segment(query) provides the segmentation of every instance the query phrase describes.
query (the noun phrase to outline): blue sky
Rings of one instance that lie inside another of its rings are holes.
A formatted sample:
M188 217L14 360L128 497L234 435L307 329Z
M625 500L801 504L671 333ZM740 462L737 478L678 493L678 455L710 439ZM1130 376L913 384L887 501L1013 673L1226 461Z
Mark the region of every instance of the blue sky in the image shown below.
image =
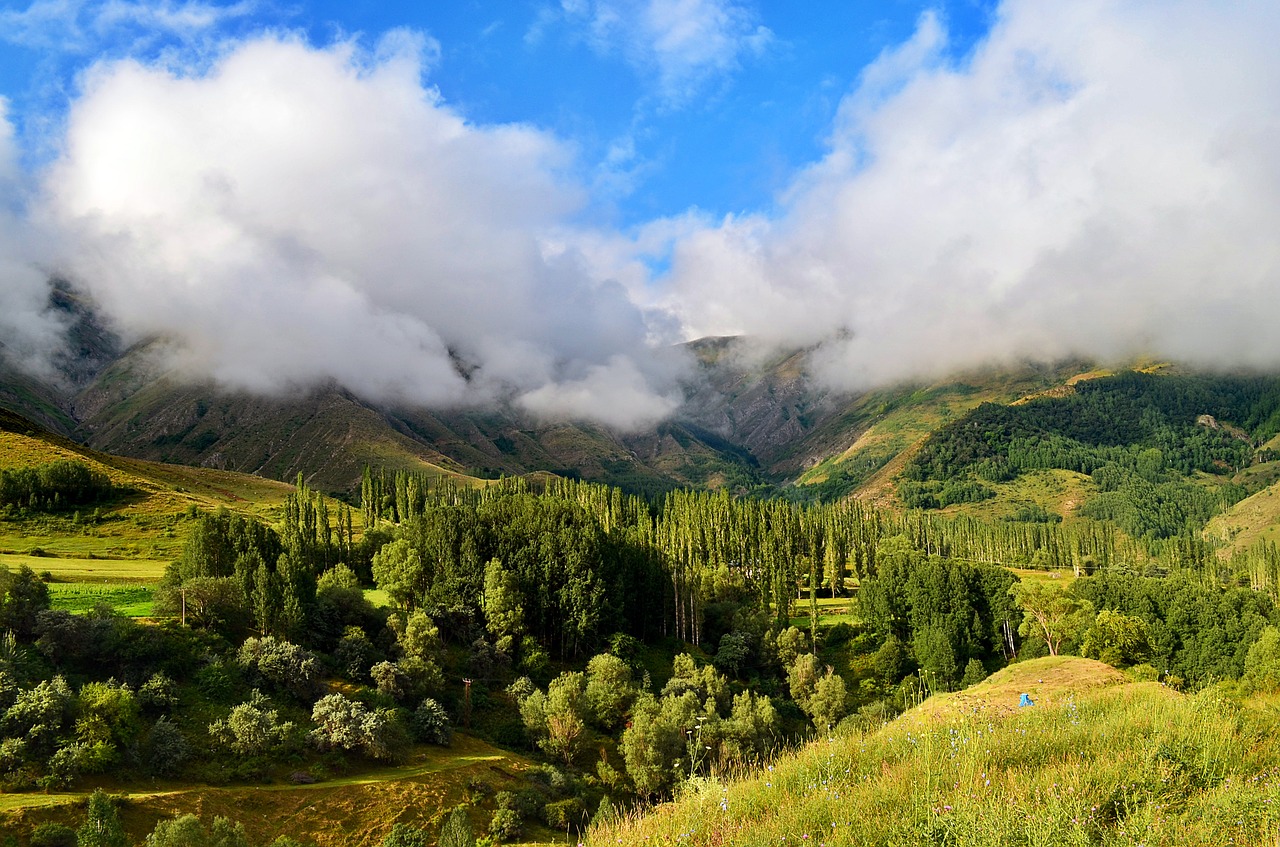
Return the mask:
M315 47L353 38L370 45L391 30L408 29L433 41L424 80L467 119L480 124L529 123L575 145L580 179L593 188L593 214L610 214L622 226L695 207L716 214L767 208L797 169L821 157L837 105L856 83L862 69L883 51L908 39L926 9L937 13L949 26L952 54L961 59L990 24L994 5L987 0L804 3L700 0L667 3L676 18L668 26L703 25L719 43L702 36L664 51L657 43L665 32L645 32L638 22L644 3L538 0L491 2L288 2L202 3L69 0L1 2L0 39L10 33L0 57L0 95L8 99L30 160L40 158L49 121L58 121L77 88L77 75L94 62L132 56L151 62L176 49L191 54L268 31L300 32ZM600 20L611 13L620 16L616 25L601 30Z
M66 330L46 306L51 275L77 284L128 341L154 341L167 373L267 393L335 380L368 397L435 405L505 403L539 418L588 418L627 430L675 413L692 372L676 343L706 335L744 334L764 349L807 347L813 380L838 392L985 365L1080 356L1113 363L1154 355L1210 367L1280 367L1280 51L1280 6L1272 0L952 0L948 2L786 3L769 0L537 0L497 3L204 3L194 0L0 0L0 337L5 357L46 373Z

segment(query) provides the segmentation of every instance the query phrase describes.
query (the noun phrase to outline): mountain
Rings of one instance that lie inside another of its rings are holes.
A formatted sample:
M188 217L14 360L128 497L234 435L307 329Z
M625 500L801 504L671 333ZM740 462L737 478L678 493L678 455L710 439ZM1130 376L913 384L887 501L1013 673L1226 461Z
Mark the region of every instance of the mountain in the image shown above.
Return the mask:
M1120 465L1135 465L1141 449L1160 449L1179 466L1149 480L1162 486L1139 518L1108 512L1140 534L1161 513L1161 534L1173 532L1167 499L1199 500L1182 516L1200 525L1217 512L1210 533L1222 541L1267 539L1280 519L1277 450L1264 443L1280 429L1280 391L1269 392L1274 378L1203 378L1165 366L1150 366L1140 386L1130 368L1102 369L1085 360L990 369L843 394L826 388L810 376L810 350L763 351L744 338L704 338L685 345L695 366L684 385L684 403L670 419L644 432L623 433L585 422L540 423L509 407L435 409L371 402L334 383L279 397L230 392L165 371L158 339L126 346L97 318L91 304L62 284L54 286L50 307L63 315L71 343L54 376L41 379L0 364L0 408L10 409L77 443L122 456L292 480L301 472L313 487L336 493L355 491L365 466L410 470L466 481L543 472L607 483L650 495L682 486L773 493L807 501L856 496L883 504L910 504L995 518L1018 514L1044 520L1074 519L1087 506L1097 511L1101 490L1089 474L1105 451L1127 450ZM983 431L999 473L980 462L938 464L939 451L974 451L972 432ZM1081 431L1072 415L1162 420L1155 428ZM1053 443L1086 464L1024 457L1030 443ZM1023 457L1018 467L1007 467L1010 450ZM1232 399L1242 392L1253 398L1243 405Z
M0 370L0 406L21 414L62 435L101 450L150 460L239 471L290 480L302 471L315 487L337 492L356 489L365 464L463 478L484 478L544 471L619 485L650 494L681 486L730 487L741 492L781 479L789 450L839 405L813 388L803 371L804 354L792 353L759 363L746 360L737 339L710 339L690 345L699 369L686 388L686 411L643 433L618 433L590 423L549 423L532 420L509 407L437 409L371 403L339 385L324 385L278 397L223 391L213 384L183 380L157 364L162 341L151 340L126 347L98 318L92 305L66 284L55 284L50 306L68 323L69 351L57 360L58 374L43 380L10 368Z

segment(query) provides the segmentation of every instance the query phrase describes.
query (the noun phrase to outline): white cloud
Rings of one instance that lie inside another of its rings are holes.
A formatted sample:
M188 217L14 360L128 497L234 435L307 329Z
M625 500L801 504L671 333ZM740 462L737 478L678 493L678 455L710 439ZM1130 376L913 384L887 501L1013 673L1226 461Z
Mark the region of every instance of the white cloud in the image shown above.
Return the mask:
M58 316L48 310L49 282L47 275L39 270L39 263L44 258L45 238L24 219L26 193L14 143L13 130L7 115L8 103L0 97L0 358L28 372L47 378L55 378L51 363L53 354L62 346L65 328Z
M64 271L89 289L126 334L178 338L174 363L196 375L211 375L227 385L266 392L331 378L364 395L438 405L533 397L528 405L543 410L560 395L570 399L575 415L592 416L596 368L628 375L628 409L664 402L667 368L632 363L646 356L646 318L620 286L589 275L577 250L551 240L583 201L582 192L564 173L574 163L566 146L546 133L521 125L470 125L421 82L424 45L399 33L367 54L348 43L317 50L290 38L263 37L239 44L208 69L184 74L127 60L93 68L69 114L65 150L45 181L46 219L64 235ZM626 424L610 394L603 412L614 426Z
M257 7L255 2L224 4L162 0L154 2L131 2L125 0L35 0L24 10L0 9L0 40L37 49L55 49L60 52L84 52L100 47L104 40L126 36L137 46L137 42L150 42L162 35L182 39L191 39L231 20L247 16Z
M652 390L649 377L639 369L633 360L618 355L603 364L590 366L582 377L557 383L549 383L522 396L519 402L524 409L545 420L590 419L618 429L631 429L648 427L667 417L677 409L682 399L678 391L671 390L661 396Z
M743 58L763 53L773 40L772 31L756 22L754 12L733 0L562 0L562 11L569 21L584 27L592 48L603 54L619 52L642 73L653 77L661 100L674 106L686 101L711 81L728 75L739 69ZM539 33L547 21L539 19Z
M1149 352L1207 364L1280 366L1280 239L1280 52L1280 18L1273 3L1101 2L1048 3L1016 0L1004 4L990 36L959 66L942 59L947 34L935 16L925 15L913 40L882 56L843 103L825 158L794 180L779 215L731 218L678 240L664 301L682 314L690 335L744 332L789 344L827 340L819 363L828 379L844 387L993 361L1083 353L1111 358Z

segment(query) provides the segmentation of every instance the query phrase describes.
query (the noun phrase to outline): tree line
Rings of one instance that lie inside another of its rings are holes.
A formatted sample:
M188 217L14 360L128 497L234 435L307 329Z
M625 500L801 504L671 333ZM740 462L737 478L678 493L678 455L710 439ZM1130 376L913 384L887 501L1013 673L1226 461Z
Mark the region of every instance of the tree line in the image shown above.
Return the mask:
M123 492L112 482L107 474L92 468L79 460L59 459L39 465L0 470L0 507L17 510L22 509L39 512L53 512L107 502Z

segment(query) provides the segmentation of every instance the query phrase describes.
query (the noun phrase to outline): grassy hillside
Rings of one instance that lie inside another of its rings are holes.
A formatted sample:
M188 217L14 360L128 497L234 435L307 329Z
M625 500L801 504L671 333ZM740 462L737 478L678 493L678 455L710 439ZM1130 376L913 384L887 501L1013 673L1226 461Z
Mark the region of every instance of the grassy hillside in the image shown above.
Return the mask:
M1264 488L1243 499L1210 520L1205 530L1205 537L1221 543L1224 556L1245 549L1259 542L1280 543L1280 482L1273 482ZM1250 469L1252 479L1271 478L1280 474L1280 462L1272 462Z
M77 581L115 580L119 567L104 563L88 564L83 560L134 560L129 572L142 580L179 553L184 535L185 521L193 510L212 511L221 507L270 519L293 487L282 483L238 473L149 462L101 453L51 433L12 413L0 411L0 469L37 466L61 459L72 459L106 475L125 492L108 504L92 509L0 520L0 562L13 566L25 564L38 571L58 571ZM137 566L146 571L146 577L137 573Z
M1188 697L1151 682L1131 682L1107 665L1072 657L1052 657L1015 664L967 691L933 697L891 723L869 732L842 732L785 756L760 773L693 782L678 801L592 831L589 844L774 845L791 843L821 845L1114 845L1269 844L1280 824L1280 761L1275 714L1226 701L1213 689ZM1020 694L1028 693L1036 705L1020 709Z
M920 444L936 429L953 421L984 402L1013 403L1025 398L1069 391L1076 382L1104 373L1081 362L1068 362L1052 367L1025 367L1017 370L976 372L927 384L904 385L875 390L853 399L845 410L822 425L809 439L808 450L814 455L822 455L824 446L831 450L829 457L810 464L795 482L799 489L827 499L856 492L862 498L879 502L892 501L895 479Z

